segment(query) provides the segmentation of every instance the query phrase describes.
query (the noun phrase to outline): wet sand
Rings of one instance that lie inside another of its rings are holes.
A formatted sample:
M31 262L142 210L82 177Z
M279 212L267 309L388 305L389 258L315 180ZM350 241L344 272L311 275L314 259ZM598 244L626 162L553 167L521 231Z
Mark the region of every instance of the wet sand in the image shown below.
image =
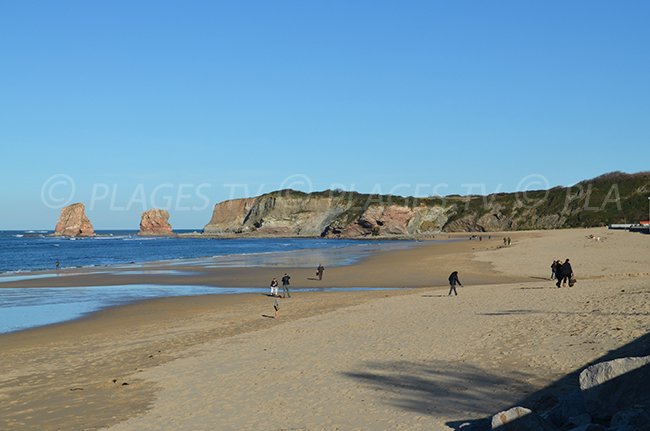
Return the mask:
M650 322L648 237L622 232L580 230L514 233L512 247L500 248L500 239L419 246L410 250L380 253L353 266L326 269L324 282L329 286L414 286L414 290L373 292L329 292L299 293L281 303L281 319L272 320L272 299L262 295L208 296L154 300L106 310L77 321L0 336L4 356L0 368L0 429L71 429L154 430L165 429L449 429L457 421L479 417L507 406L592 360L645 334ZM275 276L285 268L225 268L194 276L210 285L246 285ZM552 258L571 257L579 280L577 287L558 289L547 279ZM459 270L463 287L458 297L447 297L446 276L454 269ZM313 286L312 270L289 268L294 286ZM105 274L58 278L64 282L83 277L103 285ZM134 276L133 283L150 283L159 276ZM602 237L600 243L584 237L592 231ZM605 263L612 262L616 270L612 272Z
M451 235L452 238L463 238L457 242L416 242L411 249L395 251L380 251L354 265L327 267L323 281L316 280L315 268L270 267L248 268L209 268L210 258L201 259L201 265L184 264L180 261L168 262L152 262L139 265L131 269L120 267L119 271L111 268L88 268L61 270L61 277L40 278L0 283L0 289L4 287L56 287L137 284L186 284L222 287L267 287L272 277L280 278L286 271L292 276L291 283L294 288L309 287L419 287L435 285L445 285L451 267L462 267L466 279L473 284L509 280L514 281L522 278L517 276L506 276L494 272L488 264L472 260L472 251L495 249L501 245L501 240L495 237L489 241L468 240L466 235ZM191 274L175 276L162 273L170 269ZM54 273L50 272L37 272L39 276ZM448 260L448 256L454 254L454 261ZM306 250L295 253L310 253ZM150 274L141 274L147 270ZM134 275L127 275L131 271Z

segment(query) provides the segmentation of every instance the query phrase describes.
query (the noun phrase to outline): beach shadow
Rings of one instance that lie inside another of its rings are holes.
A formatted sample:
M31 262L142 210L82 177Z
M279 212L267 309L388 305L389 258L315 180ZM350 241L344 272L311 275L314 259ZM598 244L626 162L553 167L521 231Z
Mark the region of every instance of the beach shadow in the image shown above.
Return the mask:
M318 281L323 281L318 279L319 278L312 277L308 277L307 280Z
M275 319L275 317L271 315L269 315L263 314L262 317L267 318Z
M496 413L510 408L514 406L523 406L539 413L548 409L546 401L549 397L575 392L580 390L578 377L581 371L587 367L594 364L619 358L650 355L650 332L625 345L606 354L576 369L543 388L532 392L511 403L505 403L483 418L472 418L450 421L445 424L455 430L470 431L489 430L491 416ZM635 373L628 373L624 378L636 379ZM510 423L516 430L516 420Z
M549 281L555 281L550 279L549 278L536 276L535 276L529 276L529 278L533 279Z
M489 312L476 313L477 315L492 316L514 315L537 314L543 313L548 314L548 313L540 311L541 310L505 310L501 311Z
M446 297L450 295L447 295L443 294L433 295L428 294L424 295L420 295L423 297Z
M527 407L536 412L542 412L557 404L556 395L579 391L578 375L587 366L600 362L628 356L645 356L650 354L650 334L646 334L630 343L578 368L543 388L537 389L530 383L536 376L525 372L501 371L464 363L441 361L416 362L404 361L367 362L358 369L343 373L345 377L352 379L375 391L387 405L401 409L435 417L457 417L445 424L455 430L470 431L489 430L492 415L515 406ZM516 313L535 310L511 310Z
M514 402L523 394L534 389L526 382L532 377L524 373L510 372L506 375L498 371L482 369L477 366L463 363L440 361L421 362L391 361L366 363L361 369L344 373L344 375L376 391L386 404L405 410L433 416L463 416L467 411L475 412L477 417L462 421L458 425L473 421L482 421L486 415L497 411L502 405Z
M520 290L541 290L555 288L557 287L550 287L543 286L539 287L521 287Z

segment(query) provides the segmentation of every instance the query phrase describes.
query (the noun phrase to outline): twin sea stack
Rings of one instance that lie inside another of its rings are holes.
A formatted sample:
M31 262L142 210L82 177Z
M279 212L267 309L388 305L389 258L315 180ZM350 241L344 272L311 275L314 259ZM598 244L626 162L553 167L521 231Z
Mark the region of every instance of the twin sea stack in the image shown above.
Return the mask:
M78 237L90 237L95 236L94 228L85 213L85 207L83 203L75 203L62 208L58 221L56 225L54 234L55 236Z
M62 209L55 229L54 236L76 237L90 237L95 236L93 225L85 214L85 207L83 203L76 203L65 207ZM147 236L170 236L175 235L168 220L170 216L168 211L159 209L152 209L142 213L140 228L138 235Z
M160 209L151 209L142 213L140 225L140 229L138 235L145 236L170 236L174 235L172 228L168 221L170 216L168 211Z

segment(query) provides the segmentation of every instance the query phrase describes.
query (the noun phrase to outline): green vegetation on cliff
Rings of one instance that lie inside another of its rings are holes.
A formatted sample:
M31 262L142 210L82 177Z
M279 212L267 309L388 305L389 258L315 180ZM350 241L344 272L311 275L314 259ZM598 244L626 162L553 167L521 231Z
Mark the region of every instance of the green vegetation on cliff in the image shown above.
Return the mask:
M416 198L391 195L367 194L338 190L330 190L308 193L286 189L265 194L253 199L250 208L241 205L242 214L233 214L217 205L211 221L205 230L217 232L223 231L295 236L346 236L350 237L371 235L392 236L430 235L442 231L490 231L598 226L614 223L634 223L647 218L650 189L650 172L631 174L614 172L567 187L557 187L550 189L508 193L498 193L485 196L475 195Z

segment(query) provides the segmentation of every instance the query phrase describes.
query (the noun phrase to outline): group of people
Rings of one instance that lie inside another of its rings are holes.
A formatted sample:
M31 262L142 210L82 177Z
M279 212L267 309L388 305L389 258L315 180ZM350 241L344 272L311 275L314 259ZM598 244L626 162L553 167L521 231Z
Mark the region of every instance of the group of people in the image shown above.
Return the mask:
M290 278L291 278L286 272L282 278L281 277L283 291L282 298L287 297L291 297L290 290L289 292ZM270 285L271 292L271 296L276 297L280 297L279 290L279 285L278 280L274 277L271 282Z
M274 309L275 311L274 318L279 318L280 303L279 298L291 298L290 289L289 291L290 281L290 277L286 272L281 279L282 285L282 295L280 295L279 288L279 284L278 280L274 277L271 281L270 286L270 295L275 298L274 301ZM319 280L322 280L323 274L325 269L323 265L319 264L316 271L316 275Z
M271 294L274 298L274 318L279 319L280 301L279 302L280 295L278 290L279 288L279 284L275 276L270 283ZM290 277L286 272L281 280L283 289L282 298L289 297L290 299L291 295L289 289L290 281Z
M511 244L511 238L509 237L504 237L503 240L503 245L506 246L510 246Z
M554 260L551 266L551 280L555 279L557 288L560 288L562 285L571 287L575 284L575 280L574 275L571 264L568 258L563 263L559 260Z

